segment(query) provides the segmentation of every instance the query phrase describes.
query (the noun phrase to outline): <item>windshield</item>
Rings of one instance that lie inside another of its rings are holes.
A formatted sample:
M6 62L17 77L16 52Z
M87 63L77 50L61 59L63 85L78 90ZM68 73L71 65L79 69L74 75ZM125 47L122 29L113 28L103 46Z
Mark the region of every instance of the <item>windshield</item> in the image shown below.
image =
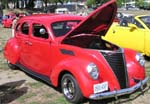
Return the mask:
M148 28L150 29L150 16L142 16L144 17L140 17L141 21L143 21Z
M80 21L78 20L73 20L75 21L69 20L71 21L61 21L53 23L52 22L51 28L52 26L52 30L53 32L55 37L57 37L62 36L66 34L76 26Z
M136 20L134 16L128 16L130 17L125 17L121 19L120 24L122 26L128 26L128 22L129 23L135 24L138 28L145 29L145 27L143 27L143 26L137 19ZM149 25L150 25L147 21L145 17L139 17L140 20L144 22L144 24L146 24L148 28L148 23Z

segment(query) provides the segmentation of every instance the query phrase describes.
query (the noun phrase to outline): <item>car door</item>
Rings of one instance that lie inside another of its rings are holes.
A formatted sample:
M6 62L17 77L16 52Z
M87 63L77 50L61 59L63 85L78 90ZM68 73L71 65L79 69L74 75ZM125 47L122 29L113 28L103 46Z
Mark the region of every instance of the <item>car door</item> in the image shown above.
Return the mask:
M127 26L121 26L118 24L113 24L107 33L105 37L103 37L104 39L117 45L124 48L130 48L136 50L140 52L143 52L144 48L144 44L145 30L144 28L140 28L134 25L135 24L131 25L130 24Z
M27 66L28 62L28 61L30 58L29 56L28 58L29 49L28 51L29 44L29 40L28 42L29 38L29 36L30 30L29 32L30 28L29 30L30 22L31 21L23 21L22 23L18 23L16 27L15 32L16 39L17 39L19 44L21 48L19 62L20 63L24 66Z
M30 43L28 48L30 51L28 55L29 58L30 56L30 59L28 61L28 66L34 71L43 75L49 76L50 72L51 62L52 58L51 60L51 46L50 42L49 35L45 26L38 22L33 22L31 28L32 26L31 38L30 36L29 43Z
M150 41L150 29L148 30L147 31L145 37L145 54L150 57L150 45L149 47Z

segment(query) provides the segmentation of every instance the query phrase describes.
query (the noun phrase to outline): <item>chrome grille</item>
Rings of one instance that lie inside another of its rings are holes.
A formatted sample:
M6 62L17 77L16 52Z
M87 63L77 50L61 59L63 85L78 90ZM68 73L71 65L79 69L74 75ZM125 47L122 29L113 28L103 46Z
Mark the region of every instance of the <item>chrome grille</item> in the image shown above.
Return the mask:
M120 85L121 89L129 87L128 86L128 79L127 70L124 57L123 52L120 48L119 50L115 51L101 51L102 55L104 56L106 60L109 64L117 78Z

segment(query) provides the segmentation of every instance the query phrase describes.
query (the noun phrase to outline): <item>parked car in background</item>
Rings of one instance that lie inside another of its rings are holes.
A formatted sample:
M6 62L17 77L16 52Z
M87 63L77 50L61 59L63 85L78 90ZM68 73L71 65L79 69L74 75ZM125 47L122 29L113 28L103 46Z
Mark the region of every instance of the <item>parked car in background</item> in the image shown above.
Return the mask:
M150 16L146 15L138 15L140 16L135 16L123 17L125 18L121 20L120 24L114 23L111 27L107 33L103 38L103 39L115 44L121 47L133 49L137 51L142 53L147 56L150 57L150 45L149 47L150 41Z
M137 8L139 7L128 5L130 6L126 6L126 10L134 10L132 11L140 10L140 8Z
M10 13L8 14L3 16L2 23L3 27L7 28L11 28L12 26L13 21L16 17L15 13Z
M68 14L69 12L70 11L66 8L57 8L56 10L55 8L55 13L60 14Z
M8 40L4 49L4 55L7 60L8 64L11 68L18 67L25 72L39 78L57 88L61 88L62 92L67 100L72 103L78 104L80 102L84 101L84 99L98 100L102 99L117 98L120 96L129 95L138 90L144 90L147 82L150 78L145 76L144 63L143 56L139 53L130 49L123 49L117 46L100 39L101 36L106 34L114 19L116 14L117 6L115 0L109 0L107 3L103 4L90 14L87 17L71 15L45 14L41 14L23 17L19 19L15 28L15 36Z
M140 8L135 6L128 5L126 6L121 6L123 7L117 9L121 10L125 10L123 11L128 10L135 11L140 10Z

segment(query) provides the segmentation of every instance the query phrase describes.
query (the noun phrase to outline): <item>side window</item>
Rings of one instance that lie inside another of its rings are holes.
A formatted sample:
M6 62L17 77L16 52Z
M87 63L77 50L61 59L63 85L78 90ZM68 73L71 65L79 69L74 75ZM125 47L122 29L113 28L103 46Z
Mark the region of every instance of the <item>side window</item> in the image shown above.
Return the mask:
M48 39L48 33L46 29L42 24L34 23L32 26L32 33L34 37L43 38L44 39Z
M139 28L145 29L144 28L138 21L134 20L133 24L134 24Z
M23 23L21 27L21 31L24 35L28 35L29 33L29 23L25 22L26 23Z

